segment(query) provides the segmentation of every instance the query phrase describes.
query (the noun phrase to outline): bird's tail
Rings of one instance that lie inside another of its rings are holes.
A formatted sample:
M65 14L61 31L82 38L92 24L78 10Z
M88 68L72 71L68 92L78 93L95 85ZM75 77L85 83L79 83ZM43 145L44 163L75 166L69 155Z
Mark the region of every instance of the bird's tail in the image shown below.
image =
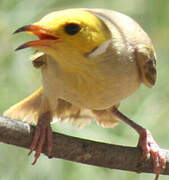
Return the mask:
M73 125L78 125L76 126L82 127L92 122L93 121L95 121L100 125L107 128L111 128L115 126L117 123L119 119L112 113L112 109L118 107L113 107L109 109L105 110L93 110L81 108L77 107L66 101L61 99L58 99L57 105L56 109L52 112L53 116L58 117L56 118L62 121L60 122L65 122L71 120ZM42 88L40 88L31 95L26 98L20 102L14 105L7 110L5 111L3 115L12 119L21 120L32 124L36 124L38 119L38 117L40 110L42 98Z
M5 111L3 115L7 117L10 117L11 119L15 119L24 121L32 124L36 124L37 122L37 114L39 111L41 101L42 89L43 88L40 88L32 94L20 102L14 105L7 110Z
M112 111L118 107L118 105L116 105L111 108L104 110L94 110L82 108L79 108L69 103L64 100L60 99L58 99L58 104L57 108L55 112L55 116L59 118L61 121L62 122L72 121L72 124L81 127L83 127L87 125L93 121L95 121L100 125L103 127L108 128L112 128L116 125L117 125L119 119L118 117L114 115Z

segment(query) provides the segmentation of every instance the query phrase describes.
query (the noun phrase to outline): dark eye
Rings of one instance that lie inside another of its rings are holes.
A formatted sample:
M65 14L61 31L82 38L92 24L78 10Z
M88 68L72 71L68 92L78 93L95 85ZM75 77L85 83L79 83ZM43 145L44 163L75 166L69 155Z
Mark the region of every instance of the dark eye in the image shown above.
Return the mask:
M70 35L73 35L80 31L81 28L78 24L72 23L68 24L65 26L65 32Z

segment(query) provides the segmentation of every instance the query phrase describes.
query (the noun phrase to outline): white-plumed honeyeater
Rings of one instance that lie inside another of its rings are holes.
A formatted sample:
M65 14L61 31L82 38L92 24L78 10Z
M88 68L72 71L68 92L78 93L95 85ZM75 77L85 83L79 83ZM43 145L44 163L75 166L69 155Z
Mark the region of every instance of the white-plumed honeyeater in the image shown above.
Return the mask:
M72 120L73 124L77 124L83 126L92 120L96 120L98 124L104 127L114 127L120 119L124 121L138 132L140 136L138 145L143 151L143 157L146 158L149 152L153 158L156 177L157 179L159 174L165 167L165 162L159 147L154 140L150 132L132 121L118 111L118 107L121 101L132 94L137 90L141 83L143 83L150 88L155 84L156 78L156 58L154 49L151 40L141 27L131 18L118 12L104 9L77 9L69 9L53 12L48 14L39 21L33 24L19 28L15 33L22 32L28 32L37 36L40 40L29 41L18 47L17 50L29 47L35 48L36 52L32 59L35 68L39 68L42 74L42 87L27 98L5 111L4 115L16 119L20 119L29 122L36 122L37 126L30 150L36 152L33 164L36 162L45 144L47 145L47 153L52 156L52 133L50 123L55 115L62 121L67 120Z

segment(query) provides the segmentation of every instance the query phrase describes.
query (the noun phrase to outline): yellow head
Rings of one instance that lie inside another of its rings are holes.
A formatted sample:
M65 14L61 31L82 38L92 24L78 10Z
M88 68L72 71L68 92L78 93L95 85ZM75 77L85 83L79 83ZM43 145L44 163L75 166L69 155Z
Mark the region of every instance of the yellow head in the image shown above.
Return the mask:
M57 51L57 47L64 49L66 54L66 47L71 47L70 49L75 51L83 55L90 52L101 44L107 40L111 38L110 32L102 20L101 20L93 14L83 9L70 9L66 10L62 10L50 13L44 17L39 21L35 24L23 27L17 30L16 32L27 31L32 33L38 36L41 40L27 42L19 47L18 50L27 47L33 47L38 50L41 50L48 54L52 53L54 49Z

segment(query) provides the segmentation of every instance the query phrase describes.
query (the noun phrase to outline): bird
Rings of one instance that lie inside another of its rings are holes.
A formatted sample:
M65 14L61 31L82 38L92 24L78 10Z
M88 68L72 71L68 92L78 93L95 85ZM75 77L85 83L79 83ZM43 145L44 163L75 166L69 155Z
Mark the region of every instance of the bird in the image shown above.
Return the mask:
M20 102L12 106L4 112L4 115L13 119L17 119L36 124L36 130L30 148L30 154L35 151L33 164L35 164L44 148L45 148L50 158L52 155L53 142L51 124L55 116L61 121L71 120L73 124L77 124L80 126L84 126L94 120L103 127L112 128L117 125L119 120L123 121L133 128L139 135L138 146L142 151L142 159L146 159L149 153L152 157L156 176L156 180L158 179L160 173L165 169L166 165L165 158L162 153L161 149L155 141L150 131L141 126L130 119L118 110L121 101L136 92L136 91L142 83L149 88L153 87L156 81L156 54L151 40L147 34L137 22L128 16L116 11L105 9L74 8L70 9L64 9L55 11L48 14L33 24L24 26L16 30L13 34L24 32L37 36L38 40L29 41L19 46L16 50L20 50L30 47L36 51L31 58L34 67L41 71L42 79L42 87Z

